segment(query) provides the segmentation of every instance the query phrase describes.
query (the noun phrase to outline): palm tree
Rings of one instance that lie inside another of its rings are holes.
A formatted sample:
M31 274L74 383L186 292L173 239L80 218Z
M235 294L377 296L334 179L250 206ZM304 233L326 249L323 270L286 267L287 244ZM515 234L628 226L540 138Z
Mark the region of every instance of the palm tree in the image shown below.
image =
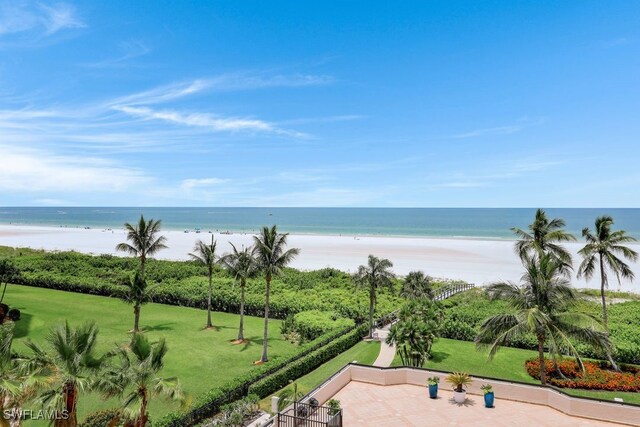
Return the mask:
M408 273L403 282L400 294L403 297L409 299L419 299L424 298L429 299L433 299L432 279L421 271L415 271Z
M74 329L67 323L53 328L47 338L48 343L52 349L50 353L30 340L26 342L27 347L32 351L33 355L24 362L25 369L49 373L50 387L37 399L44 404L46 409L56 414L54 427L77 427L77 405L80 392L86 392L91 390L100 369L103 365L104 357L97 357L95 351L97 340L98 329L95 323L86 323Z
M358 270L355 274L353 278L356 284L369 290L369 338L373 338L375 303L376 305L376 296L378 288L387 287L392 289L392 280L395 276L390 270L393 265L391 261L387 259L381 259L369 254L368 260L368 264L359 266Z
M139 270L128 283L123 284L126 288L121 296L122 300L129 304L133 304L134 318L134 327L131 332L136 333L140 331L139 324L141 310L141 306L151 301L152 299L152 292L158 285L148 287L146 280L142 276L141 272Z
M200 240L196 242L193 253L189 253L191 259L202 265L206 266L208 270L208 277L209 281L207 303L207 323L206 328L209 329L213 327L211 316L212 306L212 286L214 269L217 261L216 250L216 243L212 234L211 239L211 244L207 245Z
M185 402L180 383L176 377L166 378L158 376L164 365L164 358L168 349L164 338L155 343L150 343L146 337L140 334L134 334L128 348L117 348L114 353L120 358L120 363L109 366L95 385L107 398L114 397L123 397L122 408L124 416L129 421L126 425L132 427L144 427L148 425L148 407L150 398L154 396L164 396L173 401Z
M244 325L243 327L246 283L248 279L255 276L258 270L258 265L253 255L253 250L248 248L243 248L240 252L231 242L232 253L226 255L221 258L221 262L223 266L227 271L239 283L241 292L240 305L240 321L237 342L240 343L244 342Z
M605 294L605 290L608 286L607 268L615 274L619 284L622 278L633 280L635 275L628 265L618 255L635 262L638 258L638 253L623 244L637 241L622 230L612 231L611 227L614 222L611 216L599 216L595 222L595 234L588 228L582 229L582 235L587 243L579 252L583 259L578 271L578 278L583 276L588 280L592 279L597 263L600 271L601 281L601 295L603 314L603 323L607 329L607 312Z
M259 270L265 275L266 289L263 346L263 350L260 362L264 363L268 361L268 328L269 308L270 286L273 276L279 275L284 268L299 254L299 249L295 248L286 250L287 240L288 233L278 233L276 225L274 225L270 228L265 226L261 230L260 234L254 237L254 252Z
M578 300L577 295L567 279L563 269L564 262L551 254L546 254L529 256L525 254L523 262L525 269L520 286L509 282L496 283L489 286L487 291L491 299L495 300L499 299L507 301L516 312L511 314L500 314L485 320L475 341L479 349L489 347L489 359L493 358L501 346L508 345L514 339L531 333L537 338L540 367L540 379L542 384L546 384L545 365L544 360L545 344L554 358L561 351L572 355L582 364L580 356L571 340L581 341L609 355L611 347L607 333L601 330L599 321L590 315L569 310Z
M422 367L431 355L431 348L433 343L439 335L441 322L444 318L442 309L438 303L427 300L413 300L403 306L398 314L398 321L391 326L386 340L387 344L396 346L396 352L400 355L403 366Z
M8 283L16 280L20 276L20 272L13 261L4 257L3 259L0 259L0 285L4 284L3 290L0 299L0 304L3 301L7 287Z
M557 243L562 242L576 241L573 235L563 230L565 226L565 221L559 218L555 218L551 220L547 219L546 212L542 209L536 209L535 218L533 223L529 225L529 233L517 227L511 229L520 239L515 245L514 249L516 253L521 259L525 259L525 255L529 255L545 253L551 253L563 262L567 267L571 266L572 261L570 253L562 246Z
M292 382L292 387L287 387L280 391L277 395L278 399L277 404L277 409L278 413L281 413L289 406L300 400L304 396L304 392L298 390L298 386L296 382Z
M161 220L150 219L149 222L145 220L142 214L139 221L135 226L129 223L124 224L127 234L127 242L120 243L116 246L116 250L129 253L131 255L139 258L140 262L140 272L143 280L145 277L145 266L148 257L152 256L162 249L167 248L165 236L158 236L161 226Z

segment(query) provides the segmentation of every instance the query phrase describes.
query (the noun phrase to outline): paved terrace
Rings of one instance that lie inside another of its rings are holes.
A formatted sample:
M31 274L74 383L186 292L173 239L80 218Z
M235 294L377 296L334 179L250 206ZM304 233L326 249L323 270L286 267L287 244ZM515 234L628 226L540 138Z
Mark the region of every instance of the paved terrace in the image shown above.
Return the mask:
M596 427L628 425L640 427L640 407L612 402L571 397L552 388L476 377L468 390L466 404L459 405L452 401L452 393L445 381L446 373L410 368L382 368L350 364L304 398L314 397L322 404L334 397L342 402L344 427L383 426L521 426ZM493 386L496 397L494 409L485 408L480 385L489 383ZM439 376L441 380L438 400L429 399L426 381L429 376Z

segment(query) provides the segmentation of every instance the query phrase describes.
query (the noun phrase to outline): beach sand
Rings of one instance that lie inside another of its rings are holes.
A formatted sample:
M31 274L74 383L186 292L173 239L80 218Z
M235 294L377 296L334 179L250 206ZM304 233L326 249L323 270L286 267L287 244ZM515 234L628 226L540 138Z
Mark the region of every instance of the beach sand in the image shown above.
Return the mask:
M366 263L369 254L390 259L394 264L394 272L403 275L413 270L421 270L434 277L462 280L479 285L505 280L518 281L522 273L522 268L519 260L513 251L513 241L501 240L420 238L400 237L306 235L289 235L289 247L301 248L301 252L291 266L299 269L308 270L330 267L352 272L360 265ZM100 254L116 254L114 247L127 238L123 229L106 230L74 228L0 225L0 245L51 250L74 250L85 253ZM169 248L160 252L156 257L161 259L186 260L196 240L210 241L212 235L207 232L196 232L162 231L168 241ZM252 244L252 235L236 233L229 235L214 233L221 254L230 250L229 241L238 247ZM640 266L636 263L631 266L638 278L636 282L623 281L621 287L612 276L609 289L640 292ZM578 279L574 276L571 282L577 287L599 288L599 281L596 277L589 282ZM579 242L565 245L573 255L576 267L580 259L576 252L583 246ZM640 252L640 245L631 245L636 251Z

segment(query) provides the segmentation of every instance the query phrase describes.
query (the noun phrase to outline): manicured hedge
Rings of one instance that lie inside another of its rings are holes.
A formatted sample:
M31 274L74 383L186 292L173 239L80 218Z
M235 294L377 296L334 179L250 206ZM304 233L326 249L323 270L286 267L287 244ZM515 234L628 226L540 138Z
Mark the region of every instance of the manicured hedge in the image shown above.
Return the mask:
M296 379L312 371L327 361L333 358L357 344L368 331L367 325L361 325L338 339L291 364L287 364L287 366L273 374L253 384L249 387L249 392L256 394L262 398L266 397L284 387L291 381Z
M284 360L276 358L271 359L268 364L263 365L247 374L235 378L231 381L199 396L195 400L190 411L170 413L154 423L154 427L175 427L194 424L212 416L219 412L222 406L239 399L250 393L265 397L262 393L277 391L280 387L267 392L284 381L283 387L289 380L293 380L313 370L318 366L350 348L362 339L367 330L366 324L346 330L334 331L325 335L324 339L304 345L301 352L295 356Z
M94 256L72 252L46 252L22 249L8 252L21 272L21 276L17 283L30 286L107 296L118 297L123 293L122 284L128 281L138 266L137 259L105 255ZM280 319L304 311L313 310L330 311L359 323L368 317L368 295L364 289L356 289L349 274L329 268L315 271L304 272L293 269L285 269L282 275L274 279L271 288L270 317ZM206 308L208 283L206 270L193 262L149 259L146 271L148 282L162 284L154 290L153 302L199 308ZM219 268L215 271L212 304L215 311L238 313L240 304L240 289L226 273ZM246 289L245 315L264 316L264 278L259 277L248 281ZM382 314L392 311L400 305L401 298L385 290L378 294L377 313Z

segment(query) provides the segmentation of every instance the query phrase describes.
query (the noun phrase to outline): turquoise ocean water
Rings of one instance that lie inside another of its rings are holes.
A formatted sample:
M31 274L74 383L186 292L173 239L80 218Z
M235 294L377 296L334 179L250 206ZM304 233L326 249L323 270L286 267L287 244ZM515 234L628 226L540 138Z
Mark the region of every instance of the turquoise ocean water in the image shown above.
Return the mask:
M0 224L41 225L47 226L109 228L120 228L124 222L134 222L142 212L148 218L162 219L164 228L173 230L194 229L240 232L253 232L263 225L277 224L281 230L292 233L431 237L460 237L502 239L512 239L510 228L515 226L525 228L532 221L535 209L523 208L298 208L180 208L84 207L0 207ZM610 215L615 219L615 226L640 239L640 209L583 209L556 208L547 210L550 217L561 217L566 221L568 230L578 236L583 227L592 227L596 216L605 214Z

